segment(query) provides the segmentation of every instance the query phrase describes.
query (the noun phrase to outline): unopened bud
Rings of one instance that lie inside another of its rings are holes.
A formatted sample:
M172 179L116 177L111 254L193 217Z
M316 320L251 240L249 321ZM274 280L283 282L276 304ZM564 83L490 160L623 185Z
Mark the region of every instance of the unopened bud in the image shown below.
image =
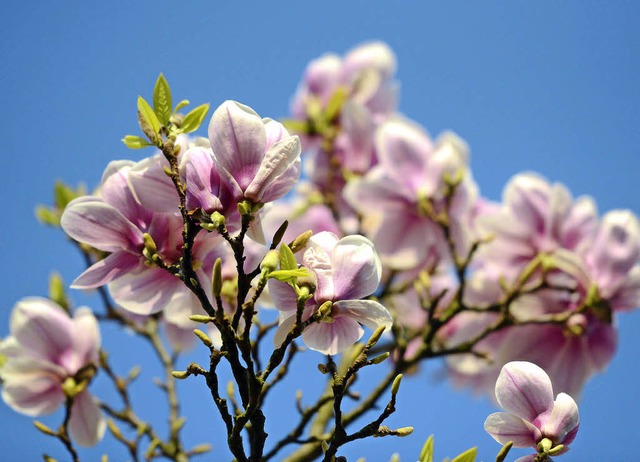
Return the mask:
M181 417L177 419L171 424L171 428L172 432L177 432L183 427L186 422L186 418L185 417Z
M413 427L407 426L409 427L402 427L395 430L396 436L403 437L408 436L412 434L414 430L414 427Z
M305 248L309 240L313 236L313 231L309 230L304 232L294 239L289 246L293 253L297 253Z
M369 339L366 345L366 348L369 349L376 345L384 331L385 331L385 326L379 326L372 334Z
M504 445L503 446L499 452L496 457L496 462L504 462L509 452L513 446L513 441L509 441Z
M206 324L212 321L213 320L210 316L202 315L192 315L188 318L192 321L204 324Z
M395 378L392 385L391 390L392 395L397 395L401 382L403 376L402 374L398 374Z
M385 352L371 359L370 362L373 364L379 364L386 360L390 355L390 353L389 352Z
M324 440L322 440L321 445L323 453L326 453L328 451L329 447L328 443Z
M129 381L132 381L136 379L139 375L141 371L141 370L140 366L134 366L129 372L127 377Z
M212 288L213 294L216 298L220 296L222 289L222 284L221 263L221 259L219 258L215 261L213 269Z
M208 443L204 443L194 446L190 451L190 453L194 455L203 454L208 452L212 450L212 445Z
M289 224L287 220L285 220L280 226L274 235L272 242L272 246L275 248L279 245L287 229Z
M186 371L172 371L171 375L176 379L181 380L183 380L190 376L190 373Z
M53 431L53 430L43 423L39 421L34 421L33 423L36 428L43 433L50 436L57 436L57 433Z
M64 286L64 282L59 274L54 272L50 275L49 282L49 298L56 303L61 307L69 314L69 306Z
M280 256L279 251L274 249L275 250L269 250L265 256L260 264L260 269L264 272L271 272L277 269L280 261Z
M203 344L209 348L213 346L212 340L209 338L207 334L202 331L198 329L194 329L194 333L200 340Z

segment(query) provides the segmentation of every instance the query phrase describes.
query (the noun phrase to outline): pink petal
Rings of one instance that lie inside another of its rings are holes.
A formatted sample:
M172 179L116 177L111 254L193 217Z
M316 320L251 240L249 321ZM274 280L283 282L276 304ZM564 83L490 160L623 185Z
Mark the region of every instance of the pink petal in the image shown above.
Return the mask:
M564 393L560 393L556 398L552 411L547 421L542 428L542 432L544 436L550 438L554 443L554 445L561 444L569 444L575 437L580 421L577 404L570 396Z
M70 288L81 289L87 289L96 288L102 286L142 265L142 255L135 255L127 251L120 250L109 255L105 258L97 262L86 270L73 281Z
M333 355L341 352L359 340L362 336L364 331L357 321L345 316L335 317L333 322L329 323L323 322L309 325L303 332L302 336L305 343L308 347L321 353L326 354Z
M151 268L144 266L135 271L130 272L111 282L108 287L114 301L123 308L136 314L147 315L161 311L171 302L175 295L172 291L182 284L177 277L160 268Z
M294 161L299 158L301 149L299 137L295 136L289 136L272 145L264 155L259 168L251 182L247 187L245 191L245 197L256 202L266 202L276 200L290 190L282 187L286 184L291 187L297 182L300 174L300 170L299 161L297 166L292 169L289 168ZM270 189L272 184L280 176L285 174L285 170L287 175L283 178L279 178L280 184L276 184L278 192L278 194L274 194ZM263 196L268 196L269 200L263 199Z
M347 300L358 299L370 295L377 289L380 282L382 271L381 261L374 249L373 244L369 239L358 235L343 237L336 245L331 255L331 261L333 269L332 274L334 289L334 300Z
M274 335L274 345L276 348L281 346L285 340L288 334L294 326L296 318L295 313L287 312L281 312L279 324Z
M2 391L2 397L6 404L16 411L31 416L45 415L54 411L64 402L64 396L61 385L65 372L62 368L35 358L24 358L13 358L4 365L0 374L3 380Z
M73 321L73 348L74 354L78 359L78 366L76 370L89 363L97 361L97 354L101 344L101 338L97 320L90 309L86 308L80 308L75 311Z
M499 411L488 416L484 424L484 429L498 442L502 444L513 441L514 447L534 447L541 438L541 434L538 428L529 422L517 416Z
M141 231L135 226L119 211L112 206L105 203L99 198L89 196L73 200L67 207L61 218L61 225L66 233L74 239L104 251L113 252L124 249L134 249L143 244Z
M217 170L215 169L212 155L210 151L202 148L191 148L184 156L187 191L187 209L192 210L197 208L201 208L209 213L216 211L222 212L223 208L222 204L218 196L220 192L220 179Z
M380 326L384 326L385 330L389 330L393 323L393 319L388 310L378 302L370 300L344 300L333 304L335 316L345 316L355 320L360 323L373 330L377 329Z
M266 142L266 134L263 122L259 115L249 107L233 101L225 101L213 114L209 127L209 137L214 156L218 165L227 172L236 182L241 192L247 188L256 175L265 154Z
M50 300L38 297L30 297L21 300L15 306L10 319L10 328L12 335L22 347L26 349L34 356L55 363L60 355L72 347L72 320L62 308Z
M496 397L500 405L507 411L530 422L534 421L539 415L551 410L553 406L553 391L551 381L545 371L535 364L523 361L512 361L503 367L496 383Z
M80 446L87 447L95 445L103 438L106 428L106 421L102 413L94 399L89 392L86 390L75 397L71 410L71 417L69 423L69 429L72 439Z
M137 200L145 209L162 213L178 213L179 199L178 194L172 182L164 171L164 167L168 166L168 162L159 154L144 159L133 166L128 174L128 181Z
M294 289L287 283L271 279L270 278L268 285L269 293L277 309L284 312L295 312L297 307L297 298Z

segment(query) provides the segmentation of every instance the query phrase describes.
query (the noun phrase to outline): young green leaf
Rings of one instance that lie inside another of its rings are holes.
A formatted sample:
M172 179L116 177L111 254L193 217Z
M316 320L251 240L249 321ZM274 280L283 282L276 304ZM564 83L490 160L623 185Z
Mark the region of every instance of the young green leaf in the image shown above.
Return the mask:
M309 271L305 268L298 268L300 269L282 270L277 270L269 273L269 278L273 278L280 281L284 282L293 281L300 277L309 277L310 275Z
M285 243L280 245L280 268L283 270L292 270L298 268L296 259L292 251Z
M190 104L191 103L187 100L181 100L176 106L173 111L174 115L176 112L177 114L179 110L186 106Z
M137 105L140 120L140 124L143 131L150 139L154 139L160 131L161 125L156 115L147 101L143 97L139 96L138 98ZM152 133L149 133L148 130L151 130Z
M148 141L141 137L132 135L127 135L121 140L129 149L140 149L145 147L152 146Z
M465 451L454 458L451 462L475 462L475 461L477 454L477 447L473 447Z
M207 113L209 109L209 104L204 104L195 108L188 113L185 117L180 127L180 132L185 133L191 133L199 128Z
M168 124L172 111L172 98L170 88L162 73L161 72L155 84L153 98L154 112L163 126Z
M420 453L419 462L433 462L434 440L433 435L430 435L426 441Z

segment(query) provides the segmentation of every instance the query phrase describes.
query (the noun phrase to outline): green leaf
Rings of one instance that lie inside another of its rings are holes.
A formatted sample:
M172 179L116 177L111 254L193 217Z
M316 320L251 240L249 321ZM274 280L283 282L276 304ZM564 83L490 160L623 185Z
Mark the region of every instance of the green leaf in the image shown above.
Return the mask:
M45 206L41 205L36 207L35 214L37 219L43 224L51 226L56 227L60 226L60 216L56 212Z
M178 103L173 111L174 114L184 107L190 104L191 103L187 100L183 100Z
M297 268L299 269L285 270L279 270L273 271L269 274L269 278L273 278L279 281L285 282L292 281L300 277L306 277L310 276L309 271L305 268Z
M77 196L75 192L72 188L61 181L56 181L54 184L54 203L56 207L60 210L64 210L67 204Z
M141 137L132 135L127 135L121 140L129 149L140 149L145 147L152 146L148 141Z
M153 98L154 112L163 126L168 124L172 111L172 97L169 85L161 72L155 84Z
M204 104L195 108L188 113L185 117L180 127L180 132L185 133L191 133L199 128L207 113L209 109L209 104Z
M141 127L144 133L152 139L160 132L161 126L160 122L158 118L147 101L143 97L139 96L137 102L137 107L138 109ZM153 132L151 133L148 132L147 128Z
M327 121L332 121L340 112L349 95L347 88L343 87L338 87L331 96L327 104L325 112L325 116Z
M434 440L433 435L430 435L426 441L420 453L419 462L433 462Z
M475 462L475 461L477 454L477 447L473 447L455 457L451 462Z
M293 270L298 268L297 262L294 255L289 246L284 243L280 245L280 266L281 270Z

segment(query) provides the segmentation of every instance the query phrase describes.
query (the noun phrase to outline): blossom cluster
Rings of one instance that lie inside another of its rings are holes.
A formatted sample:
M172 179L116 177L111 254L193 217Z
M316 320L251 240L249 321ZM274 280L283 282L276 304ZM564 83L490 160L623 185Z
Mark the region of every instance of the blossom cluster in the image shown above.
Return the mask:
M328 54L309 63L291 105L292 118L282 123L260 116L247 105L224 101L212 114L206 139L186 136L199 125L166 106L168 87L159 86L158 108L139 101L139 121L146 138L126 137L130 147L153 145L160 149L144 159L110 162L95 193L70 200L60 218L61 227L83 250L92 264L72 282L75 289L107 289L114 303L109 316L132 325L159 319L175 351L184 351L194 342L193 329L204 321L208 331L195 333L211 350L211 365L226 355L236 378L249 376L253 382L240 385L245 412L229 418L228 437L236 459L245 460L236 442L251 417L267 388L249 397L283 359L284 351L299 337L308 348L329 356L343 353L364 336L363 326L375 332L365 351L382 337L398 371L404 372L433 357L446 357L446 369L454 382L491 395L511 414L492 414L484 426L499 442L539 448L539 453L558 455L566 451L578 428L577 407L573 399L593 374L604 369L616 350L618 313L640 306L640 223L630 210L614 210L599 216L592 198L573 198L567 189L534 173L520 173L507 182L501 203L483 197L470 169L469 147L459 135L449 131L433 139L418 123L399 113L395 55L385 44L374 42L356 48L343 57ZM66 402L71 414L70 433L80 444L94 444L104 432L104 419L87 389L98 367L99 331L91 311L82 307L71 314L46 299L24 299L15 307L10 335L0 346L8 361L0 370L4 400L15 409L33 416L49 412ZM251 344L260 309L273 306L278 310L271 357L264 370L253 370L251 352L264 333ZM204 369L188 369L176 377L204 374ZM553 389L562 391L554 402ZM227 411L217 397L221 414Z

